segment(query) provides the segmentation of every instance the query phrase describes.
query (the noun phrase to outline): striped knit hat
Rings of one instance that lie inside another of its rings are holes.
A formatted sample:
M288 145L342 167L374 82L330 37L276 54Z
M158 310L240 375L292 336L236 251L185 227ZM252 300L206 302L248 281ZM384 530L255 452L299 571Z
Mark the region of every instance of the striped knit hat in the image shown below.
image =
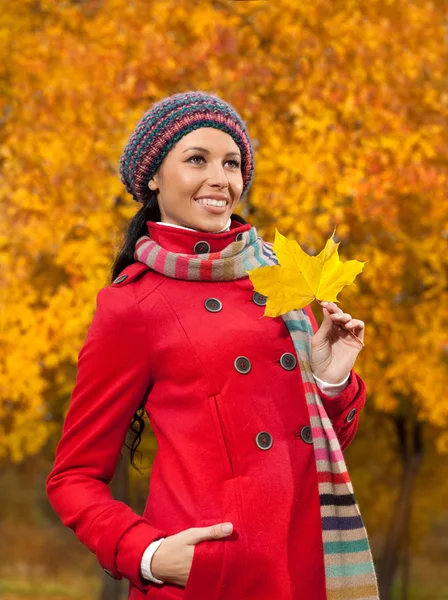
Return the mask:
M143 116L125 147L120 160L120 174L123 184L136 201L143 203L150 192L147 185L170 150L183 136L196 129L203 127L211 127L219 129L231 135L241 152L243 185L242 198L251 185L254 169L254 157L252 145L245 123L233 108L233 107L215 95L209 94L199 91L189 91L175 94L156 103Z

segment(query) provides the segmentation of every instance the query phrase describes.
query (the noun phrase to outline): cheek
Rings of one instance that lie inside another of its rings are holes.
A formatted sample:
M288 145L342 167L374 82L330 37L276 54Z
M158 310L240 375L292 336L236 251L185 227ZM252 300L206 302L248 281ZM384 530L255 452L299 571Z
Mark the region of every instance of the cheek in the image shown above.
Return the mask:
M194 196L197 191L201 186L203 181L203 177L197 172L191 171L187 172L183 171L173 175L171 182L171 186L183 195Z
M244 185L244 183L241 175L233 185L234 189L238 196L241 195Z
M176 170L174 169L167 179L168 187L178 195L193 197L203 185L204 179L204 173L199 170L189 169L183 169L181 167ZM237 173L228 174L228 184L235 197L239 198L242 192L244 185L243 179L241 171Z

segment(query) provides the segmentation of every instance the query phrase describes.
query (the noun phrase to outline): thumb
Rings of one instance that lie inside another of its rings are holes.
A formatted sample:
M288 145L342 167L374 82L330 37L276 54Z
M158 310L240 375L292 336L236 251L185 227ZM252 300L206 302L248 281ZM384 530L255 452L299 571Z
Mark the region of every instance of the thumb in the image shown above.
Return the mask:
M211 539L219 539L227 536L233 531L233 527L232 523L227 522L223 523L217 524L211 526L203 527L191 528L188 542L194 544L203 541ZM227 526L228 530L225 530Z
M318 331L320 334L325 336L332 328L333 324L329 311L324 307L322 307L323 313L323 320L320 327Z

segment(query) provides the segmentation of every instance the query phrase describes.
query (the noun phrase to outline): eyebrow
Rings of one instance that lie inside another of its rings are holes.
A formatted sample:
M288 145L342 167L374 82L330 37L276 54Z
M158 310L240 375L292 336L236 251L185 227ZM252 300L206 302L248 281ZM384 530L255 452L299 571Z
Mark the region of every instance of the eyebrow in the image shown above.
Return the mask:
M211 154L210 153L207 149L200 147L192 147L185 149L183 153L184 153L190 150L198 150L203 152L207 154ZM229 151L231 152L227 152L225 156L234 155L240 157L240 155L239 153L234 151Z

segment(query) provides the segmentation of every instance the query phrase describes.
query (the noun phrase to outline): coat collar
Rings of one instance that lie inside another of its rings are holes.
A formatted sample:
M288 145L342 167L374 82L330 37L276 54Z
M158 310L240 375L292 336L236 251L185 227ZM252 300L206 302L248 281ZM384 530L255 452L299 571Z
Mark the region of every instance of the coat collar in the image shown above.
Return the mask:
M240 216L236 214L231 214L231 223L229 231L218 233L214 233L169 227L152 221L146 221L149 236L156 242L165 249L172 252L191 254L196 254L194 249L196 244L203 241L208 243L210 247L210 252L218 252L234 241L238 233L249 230L252 226L248 223Z

